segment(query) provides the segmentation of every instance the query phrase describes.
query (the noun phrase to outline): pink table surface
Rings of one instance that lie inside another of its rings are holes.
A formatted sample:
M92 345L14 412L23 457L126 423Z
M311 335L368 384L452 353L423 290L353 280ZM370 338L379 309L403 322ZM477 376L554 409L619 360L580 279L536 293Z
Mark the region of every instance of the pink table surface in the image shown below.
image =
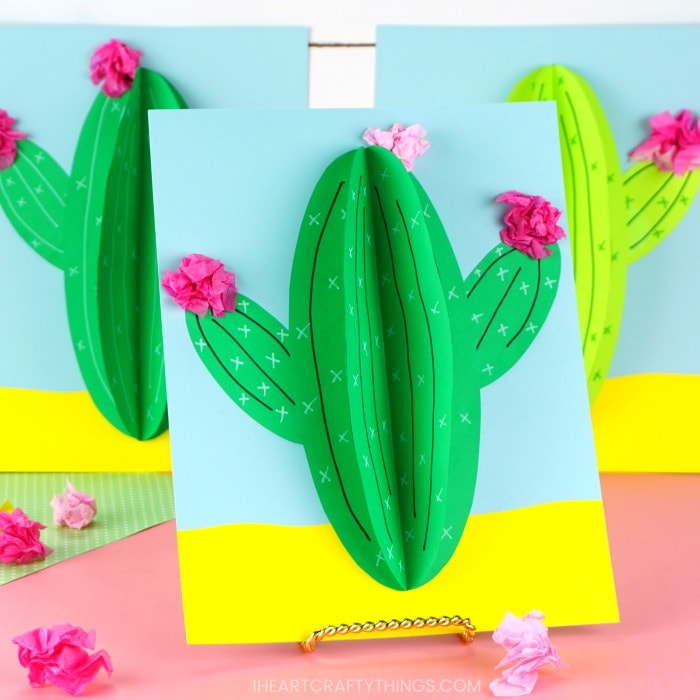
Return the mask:
M493 668L503 654L487 633L478 634L472 646L462 645L455 636L322 642L313 654L303 654L295 645L188 646L185 641L180 601L174 523L170 522L4 586L0 590L0 700L51 700L70 697L51 686L31 690L10 638L31 628L65 622L96 629L98 646L110 651L116 671L110 680L103 672L80 697L139 700L168 700L264 697L492 697L487 684L497 675ZM700 475L671 475L603 474L602 482L622 623L613 625L553 629L550 634L568 669L543 671L532 697L562 700L622 698L691 700L700 698L700 597Z

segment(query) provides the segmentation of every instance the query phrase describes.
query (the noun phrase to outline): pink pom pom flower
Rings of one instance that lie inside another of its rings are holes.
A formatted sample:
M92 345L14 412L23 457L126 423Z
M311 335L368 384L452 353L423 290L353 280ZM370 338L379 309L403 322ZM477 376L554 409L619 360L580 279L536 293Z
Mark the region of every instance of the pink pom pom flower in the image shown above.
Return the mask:
M370 145L376 145L388 149L400 159L409 172L413 169L414 161L429 149L430 143L425 139L426 131L419 123L405 128L397 122L387 131L371 128L367 129L363 134L362 138Z
M494 641L504 647L507 655L497 664L496 669L510 666L502 671L502 677L491 682L489 686L494 695L501 697L512 697L525 695L531 693L538 679L538 669L545 664L550 664L556 668L566 667L548 637L548 630L542 621L545 617L540 611L533 610L520 619L508 611L492 636Z
M693 123L693 116L690 110L685 109L679 112L675 117L667 111L653 116L649 121L651 131L650 136L628 154L631 160L654 162L662 172L672 172L677 176L681 176L697 168L700 164L700 122Z
M221 261L199 254L191 254L183 258L176 272L166 271L162 279L162 287L175 301L179 306L200 316L204 316L210 308L214 316L221 317L226 313L235 310L237 292L234 273L226 270Z
M0 171L7 169L15 162L17 154L17 148L16 141L27 138L27 134L12 129L16 120L9 115L6 111L0 109Z
M0 561L6 564L11 563L22 564L42 560L53 550L40 541L40 531L46 529L44 525L29 519L21 509L16 508L10 512L0 511Z
M93 54L90 63L90 78L95 85L103 81L102 92L109 97L120 97L131 88L140 59L141 55L140 51L129 47L121 42L114 39L99 47Z
M562 212L545 199L539 196L533 196L514 191L509 191L498 196L495 201L507 203L512 207L506 214L504 218L505 227L500 232L501 241L536 260L551 256L551 251L544 246L554 243L565 236L565 232L557 223Z
M67 479L64 493L54 496L50 503L53 510L54 525L63 525L75 529L80 529L91 523L97 512L95 498L79 491L74 488L71 482Z
M74 696L80 694L88 683L93 680L101 668L105 669L110 676L113 670L109 654L102 649L90 655L85 649L95 649L95 631L86 632L82 629L68 624L61 624L49 628L41 627L18 636L12 640L18 647L19 663L29 670L29 683L33 688L49 683Z

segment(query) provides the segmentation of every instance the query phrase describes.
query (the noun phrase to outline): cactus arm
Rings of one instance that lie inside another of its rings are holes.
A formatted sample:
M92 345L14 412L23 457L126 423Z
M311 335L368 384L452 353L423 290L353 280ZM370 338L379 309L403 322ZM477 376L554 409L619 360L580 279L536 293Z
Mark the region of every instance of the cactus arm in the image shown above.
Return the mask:
M636 164L624 173L623 182L623 192L626 215L626 225L629 247L629 261L634 262L649 252L673 231L690 207L700 187L700 171L693 171L681 176L666 172L661 172L655 164L645 162Z
M469 323L476 332L475 351L479 360L479 376L482 388L500 378L522 357L539 333L553 304L558 287L561 269L561 257L558 244L551 247L552 255L538 260L504 244L500 244L490 251L468 276L465 282L466 294L469 304Z
M581 77L562 66L547 66L533 72L518 84L509 97L509 101L553 100L557 102L563 170L565 184L583 354L590 395L592 399L600 386L598 378L606 372L615 343L606 341L606 349L600 354L600 339L606 334L610 339L619 329L625 270L624 264L616 264L624 254L625 247L621 240L624 225L619 204L620 173L615 147L604 113L591 89Z
M112 99L98 95L82 129L75 155L67 204L66 226L71 233L66 246L65 290L70 329L83 379L97 407L112 424L126 434L141 439L153 437L165 428L165 395L162 383L162 345L157 327L158 316L151 303L157 287L153 256L154 239L147 128L147 109L155 103L165 108L182 106L181 99L160 77L140 68L131 90L120 98Z
M278 436L296 443L301 442L297 403L293 394L293 363L290 358L289 333L285 327L251 299L239 294L236 312L218 318L209 313L201 318L190 312L186 313L187 328L196 353L211 375L230 398L252 418Z
M65 212L65 202L69 184L69 177L57 162L42 149L30 141L18 141L17 146L17 158L14 164L0 174L0 203L8 219L19 235L38 253L51 264L61 269L64 267L64 239L62 223Z

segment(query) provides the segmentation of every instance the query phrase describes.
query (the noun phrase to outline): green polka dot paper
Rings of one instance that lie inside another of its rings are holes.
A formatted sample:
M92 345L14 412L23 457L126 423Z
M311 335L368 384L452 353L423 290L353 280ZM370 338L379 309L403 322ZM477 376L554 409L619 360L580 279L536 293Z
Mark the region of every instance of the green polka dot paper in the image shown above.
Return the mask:
M45 473L0 473L0 505L7 499L16 507L21 508L28 517L45 525L47 529L41 530L41 540L54 550L45 560L28 564L0 564L0 586L83 553L125 538L138 532L175 518L171 475L156 473L131 474L77 473L73 474ZM96 498L97 515L89 525L79 530L53 525L53 511L50 505L51 498L65 490L67 477L76 489Z

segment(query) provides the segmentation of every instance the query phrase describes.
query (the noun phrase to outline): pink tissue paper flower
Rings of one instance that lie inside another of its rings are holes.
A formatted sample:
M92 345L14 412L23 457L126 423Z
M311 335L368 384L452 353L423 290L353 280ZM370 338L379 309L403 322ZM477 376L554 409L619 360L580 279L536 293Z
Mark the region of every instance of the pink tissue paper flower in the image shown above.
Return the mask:
M700 122L693 123L693 116L690 110L685 109L679 112L675 117L667 111L653 116L648 120L652 132L648 138L627 154L631 160L644 161L653 161L662 172L672 172L677 176L681 176L697 168L700 164Z
M508 612L492 636L493 640L504 647L507 655L496 665L497 669L513 664L502 672L502 677L491 682L489 686L495 696L504 697L512 697L530 694L538 680L538 668L548 663L557 669L568 666L560 658L548 637L548 630L542 621L545 615L535 609L521 619Z
M227 312L235 309L237 293L234 273L225 270L221 261L199 254L191 254L183 258L176 272L166 271L162 279L162 287L172 297L179 306L200 316L204 316L210 308L214 316L221 317Z
M40 530L45 529L44 525L29 519L21 509L16 508L11 512L0 511L0 561L6 564L11 563L22 564L42 560L53 550L40 541Z
M513 207L504 216L505 227L500 232L501 241L536 260L551 256L551 251L545 245L552 244L566 235L563 229L556 224L562 212L545 199L539 196L526 195L516 191L508 191L498 196L495 201L507 203Z
M97 513L95 498L76 490L67 478L65 492L53 497L50 504L53 509L53 519L55 525L64 525L71 528L80 529L89 524Z
M140 51L129 47L121 42L113 39L97 49L93 54L90 61L90 77L94 85L104 80L102 88L103 93L109 97L120 97L131 88L140 59L141 55Z
M37 687L47 683L55 685L71 695L79 695L88 683L93 680L103 666L110 677L113 670L109 654L102 649L90 655L85 649L95 649L95 631L86 632L82 629L66 623L49 628L41 627L15 637L12 641L19 646L18 653L19 663L29 670L29 682L32 687Z
M396 123L387 131L369 128L364 132L362 138L370 145L376 145L388 149L400 159L408 171L412 170L415 159L427 151L430 145L429 141L423 138L427 134L422 125L416 124L405 128L400 124Z
M16 141L27 138L27 134L11 129L16 120L9 115L4 110L0 110L0 171L7 169L15 162L17 153L17 148Z

